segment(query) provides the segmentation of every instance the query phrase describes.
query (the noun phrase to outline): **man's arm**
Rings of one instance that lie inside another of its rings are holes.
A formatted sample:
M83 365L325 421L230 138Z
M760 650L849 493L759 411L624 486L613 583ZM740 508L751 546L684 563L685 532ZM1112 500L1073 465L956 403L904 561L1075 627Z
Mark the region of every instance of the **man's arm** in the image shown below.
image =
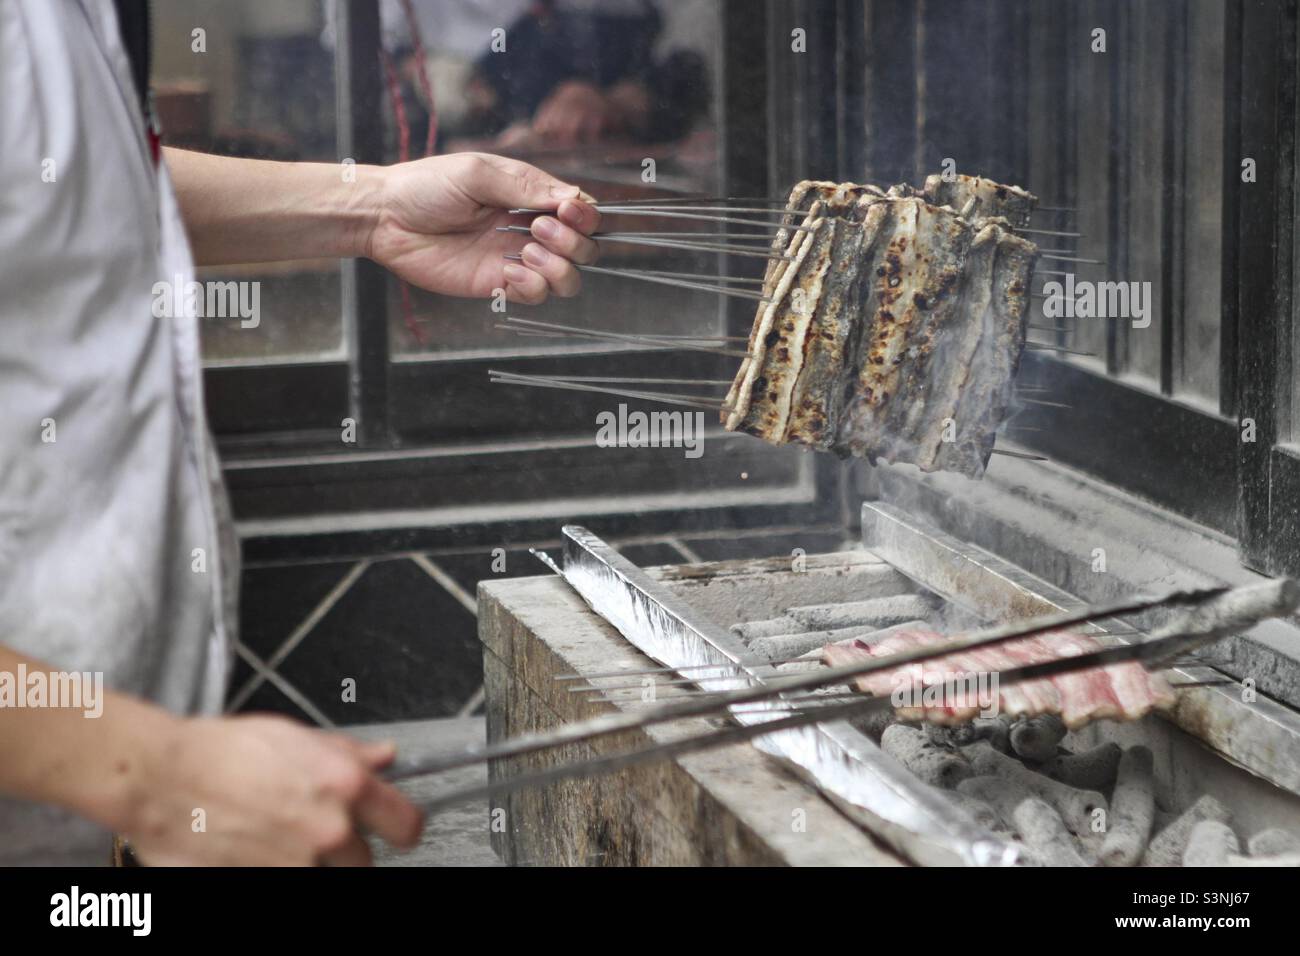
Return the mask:
M82 707L0 707L0 792L65 808L129 838L144 862L155 864L360 864L371 858L359 831L374 832L396 846L409 846L419 837L420 813L395 788L379 779L375 772L394 758L390 744L366 744L271 717L181 718L127 695L106 692L99 717L90 717ZM54 670L0 644L0 672L16 678L21 667L29 674Z
M368 236L373 229L381 206L382 167L320 163L288 163L218 156L168 147L163 152L173 179L196 261L201 265L321 258L344 258L364 255Z
M575 263L592 263L597 257L596 243L588 237L601 221L590 197L531 165L489 154L450 154L387 167L318 163L283 163L222 157L168 148L165 153L198 264L204 265L331 257L369 257L421 288L452 295L484 297L503 287L511 300L537 304L551 294L571 297L581 286ZM531 217L510 216L507 210L516 206L551 210L554 214ZM531 236L497 231L498 226L531 223ZM507 254L523 254L521 263L506 262Z

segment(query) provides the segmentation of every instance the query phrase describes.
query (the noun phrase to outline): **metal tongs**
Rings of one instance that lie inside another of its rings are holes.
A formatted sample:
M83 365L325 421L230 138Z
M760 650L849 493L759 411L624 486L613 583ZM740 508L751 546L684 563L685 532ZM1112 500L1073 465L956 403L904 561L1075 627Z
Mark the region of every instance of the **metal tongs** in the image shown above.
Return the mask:
M430 759L398 760L386 774L394 780L431 775L498 759L522 756L685 718L727 715L740 704L774 704L772 720L720 729L638 749L577 761L492 782L454 789L423 802L427 810L574 777L588 777L688 753L711 749L787 729L855 717L892 706L889 698L862 695L853 699L782 701L782 695L842 684L871 673L890 670L972 649L1000 644L1100 619L1168 607L1186 609L1169 623L1156 629L1146 640L998 671L998 684L1009 684L1135 661L1150 669L1163 669L1190 652L1245 629L1266 618L1289 614L1300 604L1300 585L1294 579L1281 578L1237 588L1216 587L1175 591L1159 597L1140 598L998 626L928 647L729 691L701 695L702 700L663 705L633 713L611 714Z

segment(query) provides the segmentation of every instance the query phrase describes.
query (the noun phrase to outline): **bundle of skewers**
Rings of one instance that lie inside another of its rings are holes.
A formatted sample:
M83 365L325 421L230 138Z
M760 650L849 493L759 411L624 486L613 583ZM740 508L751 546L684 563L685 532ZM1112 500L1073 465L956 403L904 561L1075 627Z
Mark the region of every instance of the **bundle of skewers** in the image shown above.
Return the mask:
M586 271L758 302L749 336L679 335L582 327L510 317L503 326L521 335L580 338L615 345L707 352L740 359L733 380L528 375L493 371L497 383L601 393L717 412L726 430L748 433L777 445L792 443L836 455L915 464L925 471L946 470L980 478L992 453L1036 459L1040 457L993 448L998 432L1020 404L1051 404L1014 385L1024 349L1076 352L1060 343L1032 340L1029 331L1064 332L1063 328L1030 323L1031 284L1038 260L1099 265L1062 249L1039 249L1037 238L1078 239L1079 233L1030 226L1034 211L1062 212L1058 207L1039 207L1037 197L1020 188L977 177L932 175L921 189L807 181L797 184L786 200L711 197L598 203L604 217L632 216L673 225L707 222L727 231L599 231L592 236L600 243L763 260L763 277L580 265ZM543 213L537 209L516 209L520 216ZM1060 269L1038 269L1040 274L1067 274ZM527 234L525 224L502 229Z

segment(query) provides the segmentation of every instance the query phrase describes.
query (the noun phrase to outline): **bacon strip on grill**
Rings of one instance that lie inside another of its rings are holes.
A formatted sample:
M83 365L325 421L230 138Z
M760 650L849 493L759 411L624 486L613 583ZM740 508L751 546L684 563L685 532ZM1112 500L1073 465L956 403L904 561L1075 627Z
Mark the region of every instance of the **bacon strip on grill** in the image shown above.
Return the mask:
M1162 675L1150 673L1137 663L1124 663L998 687L999 712L1014 717L1047 713L1058 714L1067 727L1074 728L1098 719L1135 720L1155 709L1171 706L1175 695ZM1103 648L1094 638L1065 632L1052 632L1041 636L969 650L856 678L856 689L878 696L890 697L899 686L919 688L938 683L943 676L999 672L1023 665L1079 655ZM933 630L898 630L873 645L858 639L828 645L822 649L822 660L832 667L913 651L949 640ZM898 707L899 716L951 726L967 722L981 713L978 701L943 699L943 704Z

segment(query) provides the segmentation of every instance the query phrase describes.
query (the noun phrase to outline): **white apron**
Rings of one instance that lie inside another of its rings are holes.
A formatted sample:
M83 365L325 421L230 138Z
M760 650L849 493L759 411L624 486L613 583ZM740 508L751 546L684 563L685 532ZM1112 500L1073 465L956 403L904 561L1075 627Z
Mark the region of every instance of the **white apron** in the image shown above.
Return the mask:
M0 4L0 642L64 670L103 672L106 686L148 698L177 713L219 712L233 637L237 553L203 411L196 320L152 316L154 283L192 278L193 265L166 171L153 166L110 0L3 0ZM106 834L59 811L0 799L0 863L105 863L109 857Z

